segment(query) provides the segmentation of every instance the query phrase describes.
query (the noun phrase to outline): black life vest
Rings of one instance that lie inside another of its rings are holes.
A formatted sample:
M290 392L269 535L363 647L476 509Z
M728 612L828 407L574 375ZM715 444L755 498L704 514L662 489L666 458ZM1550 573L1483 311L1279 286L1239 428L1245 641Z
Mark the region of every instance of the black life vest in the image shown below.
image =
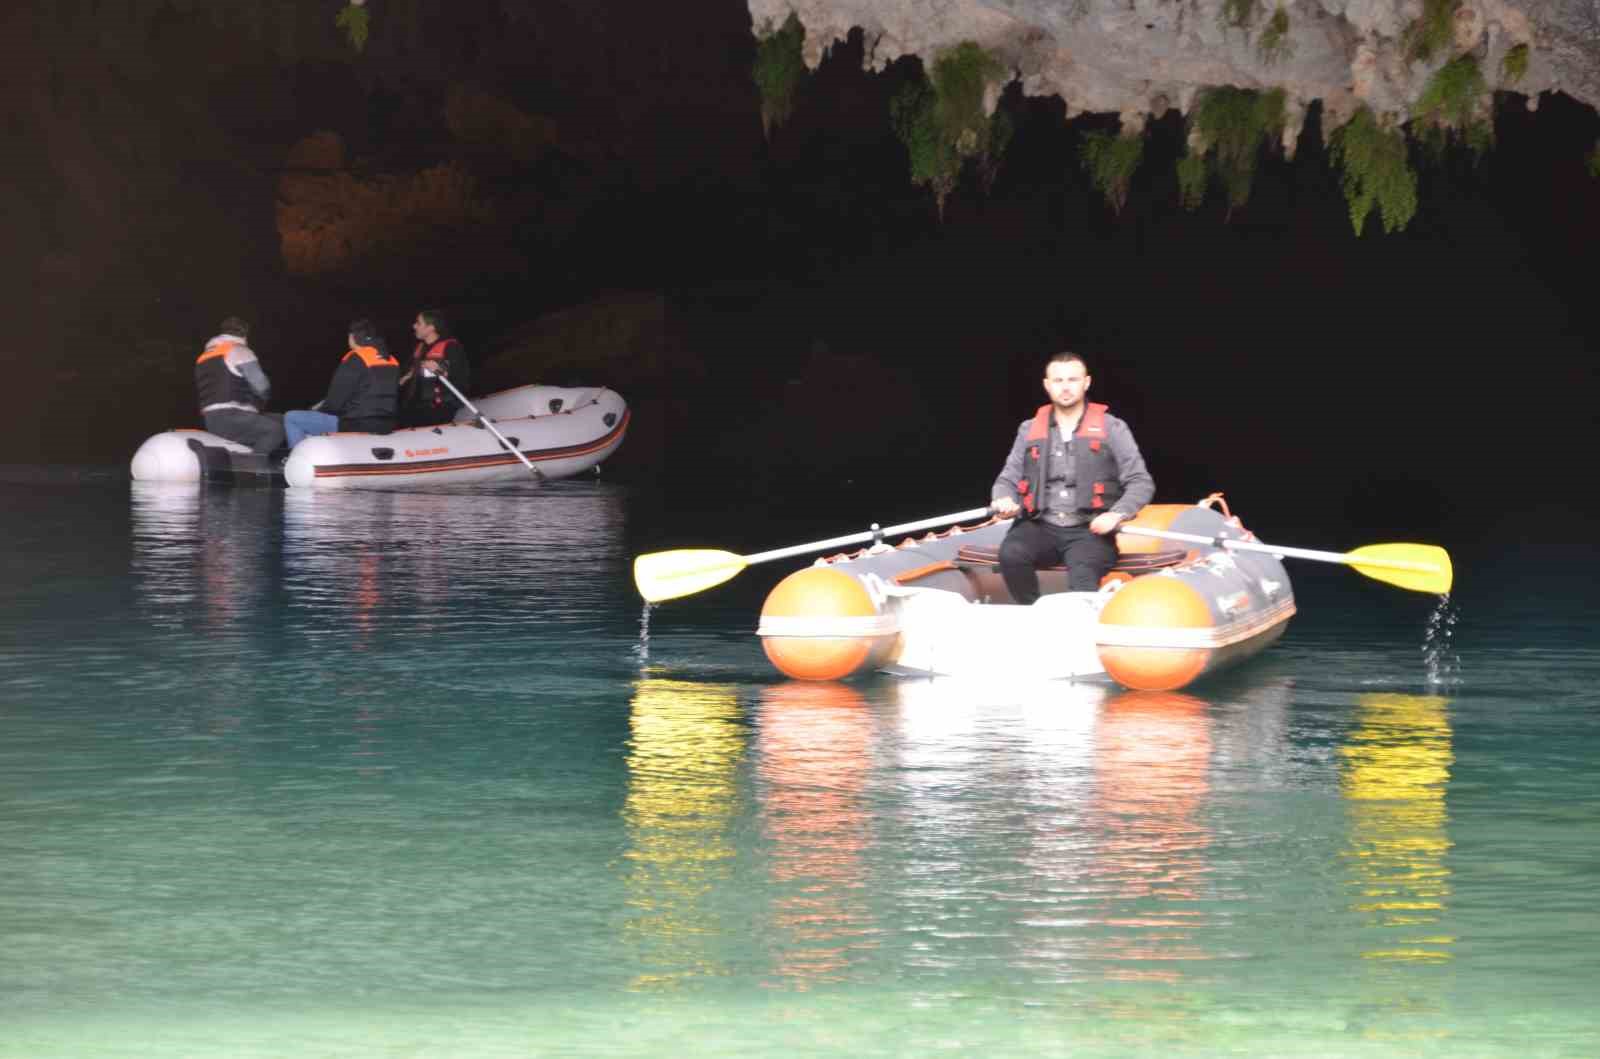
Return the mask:
M1107 405L1090 403L1086 405L1071 440L1076 480L1074 497L1076 510L1091 515L1105 511L1122 496L1123 491L1115 460L1109 448L1106 427ZM1039 517L1042 507L1040 500L1048 477L1049 449L1049 432L1054 410L1052 405L1046 404L1038 409L1027 434L1023 462L1023 479L1018 486L1025 518Z
M195 363L195 380L199 407L202 411L211 405L237 403L259 410L260 402L244 378L228 369L225 355L235 347L235 342L224 340L207 346Z
M356 394L339 414L340 430L386 433L394 428L397 406L398 362L394 357L380 352L375 347L365 346L347 352L340 365L353 357L358 358L364 367L363 378Z

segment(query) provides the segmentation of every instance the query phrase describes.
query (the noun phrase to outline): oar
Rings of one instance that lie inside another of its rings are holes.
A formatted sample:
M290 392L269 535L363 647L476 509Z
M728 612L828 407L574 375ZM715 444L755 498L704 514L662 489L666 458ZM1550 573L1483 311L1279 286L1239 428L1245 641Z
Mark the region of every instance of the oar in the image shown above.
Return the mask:
M422 370L425 377L435 379L443 384L477 419L507 449L512 452L535 477L539 477L539 472L519 449L510 443L480 411L442 374L424 366Z
M1348 565L1368 577L1414 591L1436 594L1450 593L1453 581L1452 561L1444 548L1434 545L1403 543L1373 544L1343 553L1279 546L1264 543L1154 529L1133 525L1124 525L1117 532L1141 536Z
M648 602L653 603L694 594L729 580L748 566L842 546L988 516L991 509L982 507L880 529L876 527L864 532L742 556L730 552L710 549L684 549L639 555L634 561L634 579L640 595Z

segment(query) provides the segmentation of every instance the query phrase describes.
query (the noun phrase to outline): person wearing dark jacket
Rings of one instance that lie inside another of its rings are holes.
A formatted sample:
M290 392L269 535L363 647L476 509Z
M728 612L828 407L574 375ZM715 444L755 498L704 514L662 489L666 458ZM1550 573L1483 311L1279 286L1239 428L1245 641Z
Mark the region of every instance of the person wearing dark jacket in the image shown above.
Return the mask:
M326 397L311 410L285 412L284 427L291 448L305 437L342 431L387 434L395 428L398 363L388 352L381 336L370 320L360 319L351 323L347 337L348 347L333 376Z
M1107 406L1084 401L1091 382L1083 357L1062 351L1048 360L1042 385L1051 401L1020 424L1008 458L991 490L992 509L1003 517L1018 516L999 548L999 567L1014 602L1027 605L1039 599L1038 567L1066 563L1070 592L1093 592L1117 559L1116 530L1120 523L1135 516L1153 497L1155 486L1127 423L1108 413Z
M270 383L256 356L247 343L249 325L238 317L230 316L222 321L219 334L209 340L195 364L195 380L200 410L206 430L219 437L251 447L258 454L267 455L283 443L285 435L281 416L260 411L270 395Z
M442 382L420 370L425 363L429 372L447 377L452 385L464 395L469 391L469 364L461 343L451 334L445 317L437 310L423 310L413 322L413 332L418 341L413 351L408 369L399 379L400 391L399 419L402 426L429 426L452 422L461 403Z

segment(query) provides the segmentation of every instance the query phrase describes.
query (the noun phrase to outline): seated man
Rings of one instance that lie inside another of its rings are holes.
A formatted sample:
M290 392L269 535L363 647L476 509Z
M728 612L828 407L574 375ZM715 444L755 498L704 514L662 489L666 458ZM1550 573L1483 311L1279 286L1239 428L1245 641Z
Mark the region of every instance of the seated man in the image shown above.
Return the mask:
M381 335L369 320L359 319L350 324L347 340L348 348L335 371L325 398L312 410L298 410L284 413L284 426L291 449L305 437L343 431L385 434L394 430L396 417L396 384L399 363L387 352Z
M460 403L438 379L427 375L421 369L425 363L430 372L447 376L454 387L465 395L469 384L469 365L462 344L451 335L445 317L437 310L423 310L415 319L412 330L418 340L407 371L400 378L400 422L402 426L429 426L452 422Z
M219 334L209 340L195 364L195 379L199 406L206 430L222 438L248 446L257 454L267 455L284 443L285 435L282 416L261 412L270 394L270 383L255 354L247 344L249 325L239 317L231 316L222 321Z
M1054 354L1046 364L1043 386L1051 401L1021 423L1007 461L992 487L992 510L1003 516L1020 515L1003 540L998 554L1002 576L1015 603L1028 605L1040 598L1038 567L1066 563L1070 591L1094 591L1116 561L1115 528L1133 516L1154 497L1154 484L1128 426L1100 404L1085 404L1084 397L1091 383L1083 358L1068 351Z

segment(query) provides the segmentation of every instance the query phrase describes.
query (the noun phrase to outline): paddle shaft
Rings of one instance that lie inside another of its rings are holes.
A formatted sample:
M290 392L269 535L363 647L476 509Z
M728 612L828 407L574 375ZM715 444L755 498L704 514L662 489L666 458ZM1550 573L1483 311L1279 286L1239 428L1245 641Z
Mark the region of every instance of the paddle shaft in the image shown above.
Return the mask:
M1344 553L1280 546L1229 538L1215 537L1135 526L1122 526L1117 532L1211 546L1350 565L1378 566L1424 572L1434 572L1439 568L1430 564L1405 560L1356 557Z
M987 506L956 513L929 518L899 525L852 534L816 542L772 550L742 557L745 564L752 564L796 556L846 545L870 541L891 535L910 533L915 531L988 516L991 512Z
M493 435L502 445L516 456L531 473L537 476L539 472L519 449L511 444L498 430L443 374L423 368L425 375L442 383Z

